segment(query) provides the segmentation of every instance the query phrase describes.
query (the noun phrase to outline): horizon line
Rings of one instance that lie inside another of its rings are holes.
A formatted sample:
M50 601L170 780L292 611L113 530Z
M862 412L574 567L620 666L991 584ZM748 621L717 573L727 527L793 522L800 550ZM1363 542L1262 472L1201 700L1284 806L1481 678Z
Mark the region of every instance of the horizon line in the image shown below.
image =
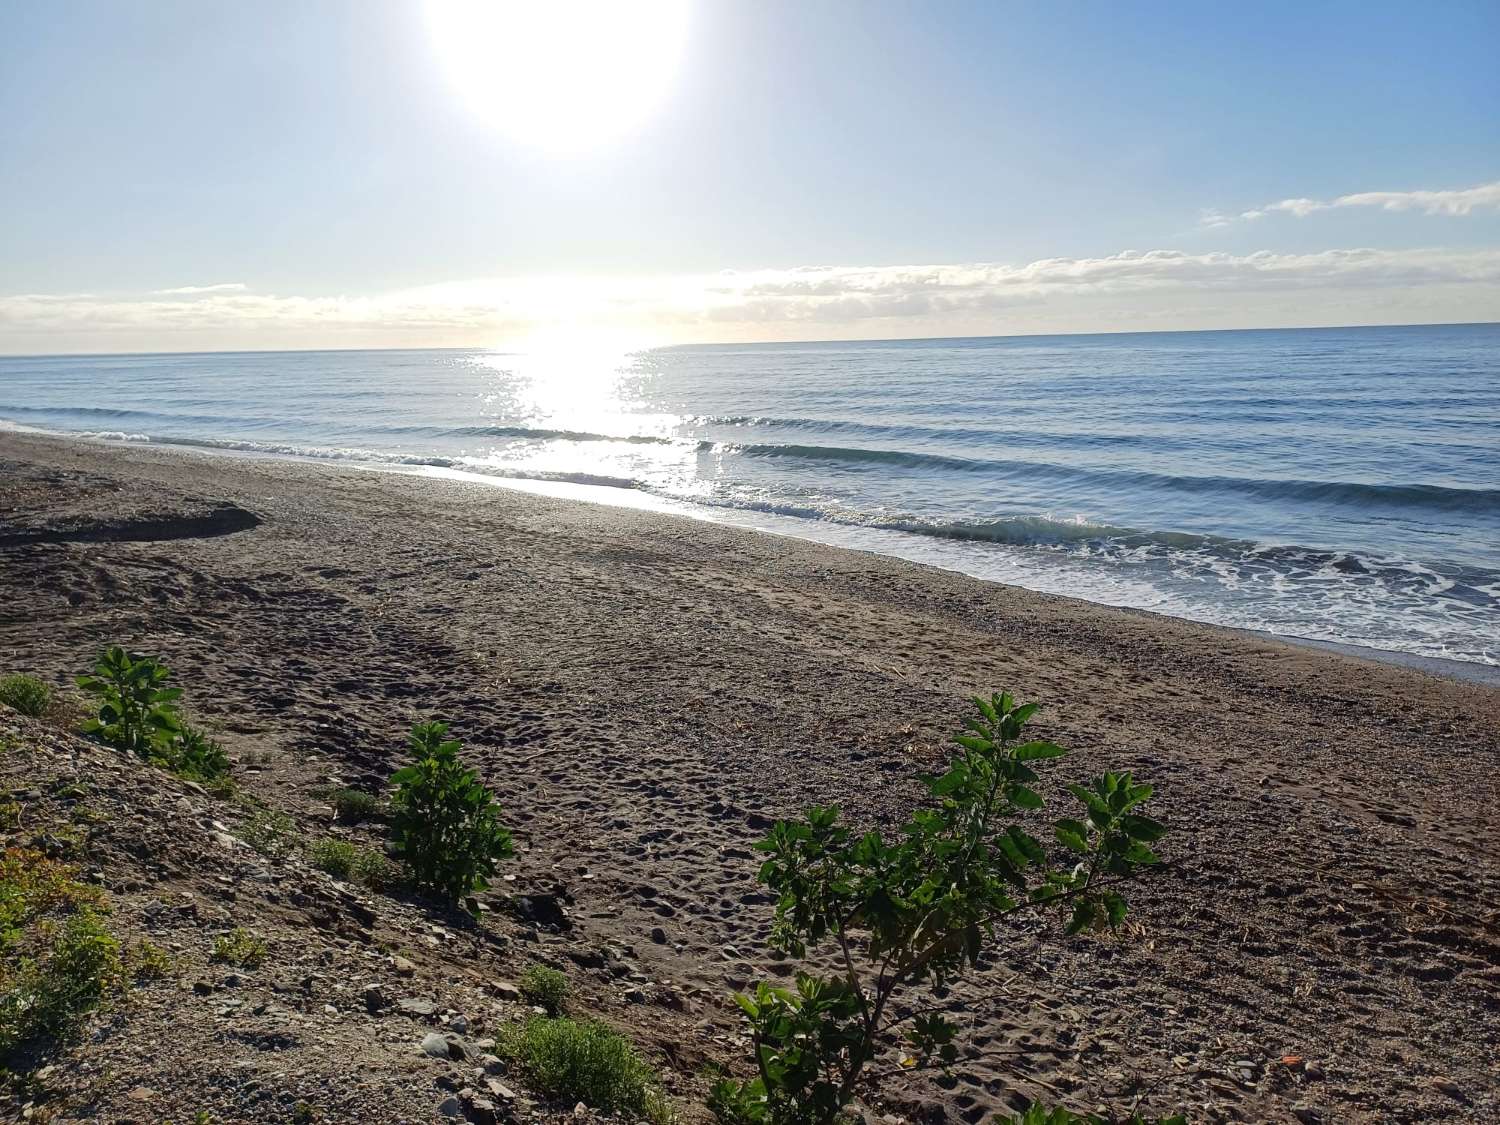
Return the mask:
M915 343L947 341L1005 340L1122 336L1220 334L1250 332L1313 332L1381 328L1476 327L1500 326L1500 320L1484 321L1437 321L1187 329L1152 329L1039 333L1001 333L981 335L935 336L857 337L832 339L716 341L657 344L627 349L625 354L678 349ZM0 350L0 359L62 359L66 358L131 357L304 354L378 352L481 352L505 355L526 355L529 351L499 346L469 345L430 345L403 347L234 348L199 350L12 352Z

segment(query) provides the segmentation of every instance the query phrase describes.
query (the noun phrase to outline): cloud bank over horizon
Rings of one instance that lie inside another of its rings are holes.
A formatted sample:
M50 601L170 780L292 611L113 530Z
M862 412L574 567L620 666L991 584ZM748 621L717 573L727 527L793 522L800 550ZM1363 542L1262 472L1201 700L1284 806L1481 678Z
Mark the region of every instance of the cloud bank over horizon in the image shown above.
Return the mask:
M1297 218L1304 218L1317 212L1349 208L1374 208L1390 212L1418 212L1425 215L1459 217L1491 209L1500 211L1500 180L1464 189L1448 190L1369 191L1342 195L1330 200L1318 200L1302 197L1285 199L1228 215L1216 209L1205 210L1201 217L1201 225L1211 228L1226 226L1238 221L1255 221L1277 213L1289 214Z
M473 280L361 295L270 293L240 281L175 285L138 294L35 293L0 296L0 353L34 353L428 346L523 347L540 342L574 344L595 340L628 345L1254 327L1500 319L1500 249L1353 249L1309 253L1130 251L1094 258L1047 258L1020 265L985 263L865 266L816 266L664 276L520 277ZM1366 193L1359 204L1330 203L1317 206L1459 206L1451 201L1372 201L1388 193Z

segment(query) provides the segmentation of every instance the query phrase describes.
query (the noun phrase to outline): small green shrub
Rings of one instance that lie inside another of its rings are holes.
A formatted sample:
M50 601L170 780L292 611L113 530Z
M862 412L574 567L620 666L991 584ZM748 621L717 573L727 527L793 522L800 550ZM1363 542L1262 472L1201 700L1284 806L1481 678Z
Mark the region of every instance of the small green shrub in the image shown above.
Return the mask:
M175 705L183 690L165 686L171 671L155 658L133 655L116 645L103 651L92 674L78 678L78 685L98 699L96 716L83 723L82 730L110 746L138 755L193 781L223 791L227 789L230 762L222 747L204 732L185 723Z
M288 814L269 808L261 808L253 813L240 830L241 839L259 854L271 859L280 859L289 854L295 844L296 823Z
M23 674L13 674L0 679L0 704L5 705L26 716L37 718L45 714L52 702L53 693L50 686L36 677Z
M570 1102L582 1101L595 1110L633 1115L659 1125L672 1121L671 1107L652 1069L641 1059L627 1039L602 1023L538 1016L506 1034L499 1047L538 1092Z
M498 860L513 855L512 835L499 822L498 807L490 790L458 760L459 741L445 739L448 725L438 722L416 725L409 740L415 761L391 777L396 790L392 801L397 848L416 886L455 902L485 888Z
M335 792L332 797L336 818L340 821L353 824L380 818L381 811L380 800L376 795L363 790L344 788Z
M97 715L83 725L84 732L93 735L106 744L149 760L156 751L172 743L183 731L176 704L183 690L164 686L171 674L168 668L153 658L130 654L119 646L109 646L100 656L91 675L80 676L77 682L84 691L99 698Z
M77 881L77 869L30 849L10 848L0 854L0 1060L22 1044L41 1037L57 1042L74 1036L85 1017L124 990L127 982L118 941L105 929L102 919L105 906L102 891Z
M174 973L174 962L170 955L163 949L148 939L142 939L129 948L126 955L126 963L131 976L137 980L159 980L169 978Z
M175 744L169 748L165 763L172 771L185 778L202 783L215 784L226 778L230 771L230 761L222 747L197 728L184 726Z
M560 971L549 967L537 965L529 968L520 979L519 988L524 998L531 1004L541 1007L553 1016L559 1014L568 991L568 981L566 975Z
M349 879L373 890L382 890L396 883L399 877L399 870L382 853L369 849L358 849L350 866Z
M868 1065L892 1046L900 1048L903 1069L948 1068L958 1059L956 999L922 1007L914 1017L899 1017L891 998L906 988L927 986L946 999L948 984L979 963L982 950L999 942L1002 927L1028 915L1061 915L1066 935L1116 928L1126 916L1126 902L1116 888L1157 859L1150 847L1167 829L1143 812L1153 788L1110 772L1068 790L1083 805L1082 819L1062 818L1050 826L1060 863L1023 826L1025 815L1044 807L1033 766L1067 753L1053 742L1024 738L1024 728L1038 708L1002 694L974 700L979 713L954 740L960 749L940 775L923 779L932 798L888 839L877 830L860 834L841 824L837 808L812 808L801 821L779 821L757 847L765 856L758 879L777 895L771 943L784 953L803 958L814 945L831 944L839 970L830 976L798 971L793 990L762 981L748 994L734 996L748 1022L756 1077L717 1083L709 1107L727 1125L833 1125L852 1100L877 1086ZM1072 1117L1053 1119L1039 1106L1025 1124L1061 1125Z
M258 967L263 961L267 953L267 946L264 940L244 929L237 927L229 932L218 936L214 939L212 959L240 967L251 969Z
M310 847L308 853L309 861L317 868L337 878L348 879L358 850L351 842L330 838L325 838L317 841Z
M381 853L370 849L362 848L350 842L332 838L325 838L315 842L308 850L309 861L316 867L337 878L352 881L379 891L395 881L396 869Z

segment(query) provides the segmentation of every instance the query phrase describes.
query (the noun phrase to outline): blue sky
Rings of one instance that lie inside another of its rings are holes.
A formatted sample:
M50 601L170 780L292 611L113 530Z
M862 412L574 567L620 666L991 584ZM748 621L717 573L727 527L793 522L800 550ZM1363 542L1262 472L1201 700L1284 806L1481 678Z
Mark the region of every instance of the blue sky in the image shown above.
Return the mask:
M1500 4L1054 4L707 1L692 6L683 50L664 98L631 132L558 153L515 140L463 95L432 43L423 3L0 2L0 351L502 343L534 333L602 332L672 340L889 336L990 332L1500 319ZM1342 205L1264 211L1281 200L1337 201Z

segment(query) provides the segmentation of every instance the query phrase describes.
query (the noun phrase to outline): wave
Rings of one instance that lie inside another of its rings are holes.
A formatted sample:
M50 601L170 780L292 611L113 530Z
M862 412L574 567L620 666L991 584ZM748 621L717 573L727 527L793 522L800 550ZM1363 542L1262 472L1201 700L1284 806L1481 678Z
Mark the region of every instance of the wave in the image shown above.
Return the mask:
M1109 470L1014 459L984 459L898 450L794 444L743 444L703 442L699 448L762 458L785 458L851 464L876 464L966 472L992 472L1011 476L1096 482L1108 486L1152 487L1170 491L1201 493L1235 493L1275 499L1289 499L1346 504L1374 504L1472 512L1500 510L1500 489L1468 488L1422 483L1379 484L1353 481L1317 481L1300 479L1170 475L1138 470Z
M558 440L584 442L619 442L631 444L676 444L678 439L653 435L615 435L591 432L518 426L472 426L440 431L437 436L488 436L514 438L526 440Z

